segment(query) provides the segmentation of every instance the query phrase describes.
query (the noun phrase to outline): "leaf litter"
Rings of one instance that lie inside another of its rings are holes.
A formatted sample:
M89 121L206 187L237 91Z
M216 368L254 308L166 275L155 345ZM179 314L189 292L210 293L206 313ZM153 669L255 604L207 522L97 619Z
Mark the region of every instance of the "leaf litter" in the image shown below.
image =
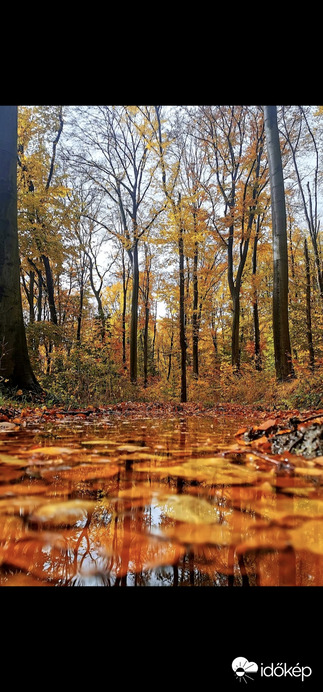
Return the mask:
M295 583L321 585L323 561L323 470L321 448L317 442L322 416L309 411L302 419L296 411L288 420L285 414L253 413L255 423L250 427L243 418L252 419L251 411L219 410L205 412L197 406L164 409L130 404L102 411L89 408L87 412L40 409L15 411L2 428L0 451L0 585L62 585L91 583L92 577L110 585L146 585L164 582L185 585L279 584L280 574L295 574ZM317 451L316 455L302 455L288 436L296 433L297 441L312 441ZM272 446L273 438L286 446L279 451ZM299 566L294 572L285 565L296 561Z

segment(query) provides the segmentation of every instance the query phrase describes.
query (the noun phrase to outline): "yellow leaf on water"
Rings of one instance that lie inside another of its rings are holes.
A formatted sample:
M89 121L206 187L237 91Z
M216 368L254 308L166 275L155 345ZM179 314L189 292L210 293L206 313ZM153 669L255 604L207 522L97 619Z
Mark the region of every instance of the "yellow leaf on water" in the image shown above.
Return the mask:
M29 466L27 462L14 456L8 454L0 453L0 464L12 465L17 466L24 467Z
M189 522L195 524L206 524L217 523L219 520L219 508L213 505L206 500L189 495L171 495L162 499L160 502L154 503L154 507L159 509L164 514L170 518L178 521ZM223 512L222 507L220 512Z
M82 441L81 444L84 445L88 445L92 446L97 445L112 446L116 446L117 442L100 438L101 439L88 440Z
M33 449L30 449L28 453L31 454L40 454L52 456L58 456L62 454L70 454L76 452L75 448L71 448L50 446L47 447L46 446L42 447L38 447Z
M299 550L306 550L318 554L323 555L323 521L313 519L305 522L300 526L290 531L289 533L294 549Z
M92 501L85 501L76 499L63 502L56 502L45 504L38 506L29 519L32 523L47 524L55 526L73 526L77 524L79 526L85 526L89 517L94 510L96 503Z

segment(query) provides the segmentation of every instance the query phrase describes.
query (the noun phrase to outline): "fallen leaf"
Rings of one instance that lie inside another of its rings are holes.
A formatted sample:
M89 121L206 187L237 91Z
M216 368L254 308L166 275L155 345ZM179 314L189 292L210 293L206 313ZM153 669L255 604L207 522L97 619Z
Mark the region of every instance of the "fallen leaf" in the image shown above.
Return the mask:
M25 461L17 457L8 454L0 453L0 464L12 465L21 467L25 467L29 465L28 462Z
M159 502L153 504L154 508L158 509L164 514L170 518L179 521L187 522L195 524L207 524L219 522L219 509L217 505L211 505L208 501L188 495L171 495L164 498Z
M92 446L97 445L112 446L116 446L117 442L115 441L107 440L100 438L98 439L81 441L81 444L85 446L88 445Z
M56 502L40 505L36 509L29 518L31 523L48 524L55 526L85 526L97 503L91 501L79 500L75 499L64 502Z
M293 547L297 550L306 550L318 554L323 555L323 522L314 519L305 522L297 528L289 531L289 533Z
M71 448L50 446L46 447L42 447L38 447L28 450L29 455L30 454L41 454L51 456L58 456L62 454L71 454L78 450L74 449L76 448Z

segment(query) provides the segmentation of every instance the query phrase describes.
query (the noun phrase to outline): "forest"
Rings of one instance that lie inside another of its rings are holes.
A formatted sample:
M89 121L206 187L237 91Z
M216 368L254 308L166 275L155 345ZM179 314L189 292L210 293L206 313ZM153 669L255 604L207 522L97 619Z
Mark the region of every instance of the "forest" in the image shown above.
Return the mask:
M0 106L0 586L167 586L180 587L321 586L323 582L323 264L321 231L323 168L323 106L307 105L184 105L132 106L121 105Z
M284 191L283 245L276 263L264 106L22 106L18 108L17 199L20 283L24 324L31 367L37 381L51 399L71 405L125 401L201 401L205 404L226 401L282 407L317 405L321 403L323 274L320 233L322 166L322 108L318 106L280 106L276 108ZM28 383L6 372L6 335L1 335L2 390L12 392L30 390ZM282 322L278 330L284 334L287 360L284 366L275 355L274 320ZM286 275L284 289L276 286L281 268Z

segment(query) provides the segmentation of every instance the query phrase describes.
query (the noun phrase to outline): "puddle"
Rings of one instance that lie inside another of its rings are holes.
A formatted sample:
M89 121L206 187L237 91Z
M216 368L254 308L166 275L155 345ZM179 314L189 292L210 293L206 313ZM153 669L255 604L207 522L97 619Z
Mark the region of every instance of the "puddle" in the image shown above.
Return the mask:
M323 584L323 470L290 472L264 462L248 449L237 454L234 434L246 421L233 418L196 416L161 419L144 418L135 420L105 415L96 420L77 420L67 416L48 425L18 430L2 430L0 437L0 586L282 586L317 586Z

